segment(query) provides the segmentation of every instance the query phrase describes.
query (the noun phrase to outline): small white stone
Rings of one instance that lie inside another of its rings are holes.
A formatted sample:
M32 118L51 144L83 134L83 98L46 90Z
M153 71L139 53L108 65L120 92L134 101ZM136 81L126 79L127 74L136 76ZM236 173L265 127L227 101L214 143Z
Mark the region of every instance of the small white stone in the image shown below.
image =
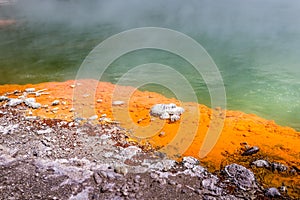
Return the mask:
M35 92L35 88L27 88L26 87L25 92L31 93Z
M175 114L171 116L170 119L172 122L178 121L180 118L180 116Z
M38 130L37 133L39 135L48 134L52 132L53 130L50 128L49 128L45 130Z
M119 106L125 104L125 102L124 101L120 101L116 100L118 101L113 101L112 104L114 106Z
M9 100L9 98L5 96L0 96L0 102L3 101Z
M50 110L53 112L54 111L58 111L59 109L60 108L56 107Z
M8 101L8 106L9 106L13 107L18 105L24 102L22 101L24 100L18 99L10 99L9 103Z
M98 116L96 115L94 115L88 118L90 120L97 120L98 118Z
M166 112L164 112L164 113L160 115L160 119L164 119L162 120L166 119L169 119L170 117L170 115Z
M97 102L98 103L100 103L104 101L102 99L98 99Z
M32 103L28 106L34 109L37 109L41 107L41 104L39 103Z

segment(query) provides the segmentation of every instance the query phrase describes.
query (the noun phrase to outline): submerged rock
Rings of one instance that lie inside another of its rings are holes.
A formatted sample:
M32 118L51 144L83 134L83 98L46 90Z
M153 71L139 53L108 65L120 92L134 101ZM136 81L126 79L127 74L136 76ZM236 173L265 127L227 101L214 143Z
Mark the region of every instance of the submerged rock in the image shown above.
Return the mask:
M157 104L153 106L150 110L150 115L157 117L158 117L161 119L169 119L173 122L177 121L180 119L180 115L184 112L184 109L181 107L177 107L175 104L171 103L169 104Z

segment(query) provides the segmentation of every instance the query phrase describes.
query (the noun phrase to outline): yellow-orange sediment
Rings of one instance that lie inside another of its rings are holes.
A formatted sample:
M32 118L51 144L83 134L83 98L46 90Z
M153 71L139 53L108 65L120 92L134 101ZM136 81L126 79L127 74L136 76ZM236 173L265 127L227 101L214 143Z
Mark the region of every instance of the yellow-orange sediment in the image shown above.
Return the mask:
M73 119L74 115L70 110L73 106L72 104L73 92L75 88L83 91L82 96L86 90L87 85L98 84L97 90L95 94L91 94L95 105L95 113L99 116L106 114L108 117L121 122L121 126L132 131L132 138L141 143L148 142L156 148L161 148L171 156L174 156L179 153L178 157L189 155L199 158L199 150L210 126L213 126L210 123L213 118L224 119L224 126L220 135L214 147L205 157L199 160L204 163L211 169L218 169L222 163L230 160L227 156L232 155L236 155L235 162L239 157L240 151L242 147L240 143L245 143L251 146L259 146L262 152L261 156L265 155L267 159L274 161L280 162L289 166L300 166L300 133L291 128L279 126L273 121L267 120L252 114L247 114L240 111L234 111L217 109L213 110L203 105L190 102L181 102L175 99L170 99L156 93L136 90L134 88L125 86L117 86L110 83L102 82L96 82L93 80L84 80L82 85L77 85L73 88L75 81L55 82L37 84L19 85L4 85L0 86L0 96L9 91L20 90L27 88L33 87L37 90L42 89L47 89L50 94L36 97L36 100L43 105L48 105L48 108L43 108L32 110L33 114L47 118L57 118L67 120ZM149 110L154 104L161 103L171 103L171 102L183 107L187 110L183 114L180 121L172 123L154 118L149 115ZM299 175L295 175L291 178L271 176L269 182L276 186L280 186L282 181L288 182L292 181L293 185L300 185L300 179ZM125 100L125 104L120 106L112 106L112 100ZM55 106L51 106L51 102L57 99L61 101L60 105ZM51 111L54 107L58 107L58 111ZM137 139L142 137L148 137L144 139ZM92 102L87 102L90 107Z

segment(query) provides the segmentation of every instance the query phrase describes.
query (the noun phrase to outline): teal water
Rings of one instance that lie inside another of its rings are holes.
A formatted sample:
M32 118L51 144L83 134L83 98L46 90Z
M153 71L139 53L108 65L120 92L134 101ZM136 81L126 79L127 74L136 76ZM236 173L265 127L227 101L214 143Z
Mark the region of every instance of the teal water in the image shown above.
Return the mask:
M265 0L241 1L237 0L223 1L191 1L187 3L169 0L162 2L157 0L149 2L143 1L100 1L92 0L88 2L76 1L45 1L27 0L12 6L0 6L0 19L17 19L17 24L6 27L0 27L0 84L16 83L21 84L74 79L82 61L94 47L107 38L112 35L131 28L147 26L155 26L169 28L182 32L193 38L206 49L217 65L224 81L227 98L227 109L240 110L249 113L254 113L262 117L275 121L279 124L293 127L300 131L300 16L299 12L300 4L296 1ZM113 62L101 80L116 83L125 72L135 66L146 63L153 62L164 64L172 67L187 77L197 94L199 103L210 105L210 97L205 83L199 74L197 74L187 62L173 54L156 50L140 50L123 56ZM158 92L170 97L175 95L167 89L156 84L143 86L142 89ZM166 75L171 81L177 82Z

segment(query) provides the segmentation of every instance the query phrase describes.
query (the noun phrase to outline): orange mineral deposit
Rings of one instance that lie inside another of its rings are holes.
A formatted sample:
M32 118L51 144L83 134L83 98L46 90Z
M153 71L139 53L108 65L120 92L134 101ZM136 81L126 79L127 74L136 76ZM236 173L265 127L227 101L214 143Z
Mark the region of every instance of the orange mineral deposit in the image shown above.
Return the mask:
M175 99L170 99L154 92L140 91L134 88L126 86L117 86L110 83L103 82L99 82L92 80L82 80L80 85L74 81L41 83L33 85L4 85L0 86L0 95L17 90L23 91L27 88L34 88L37 90L48 89L43 92L50 93L35 97L37 102L43 104L42 108L30 110L35 115L47 118L56 118L66 120L72 120L78 110L73 108L73 90L82 90L83 99L86 98L87 102L82 102L83 108L92 108L95 114L99 117L104 117L113 121L119 121L121 126L127 129L132 140L136 140L138 142L151 144L154 148L159 149L166 153L172 158L179 159L183 156L193 156L199 159L207 167L212 170L220 168L224 163L248 161L256 157L240 158L241 150L245 145L252 146L258 146L260 149L260 153L257 158L263 157L268 160L280 162L289 166L300 167L300 133L291 128L277 125L274 121L270 121L257 116L253 114L248 114L238 111L215 109L208 108L207 106L191 102L181 102ZM150 108L154 105L160 103L174 103L178 106L184 107L185 111L182 115L180 120L176 122L171 122L154 117L149 114ZM210 127L215 125L211 121L215 118L216 123L224 123L217 141L210 151L203 158L199 153L204 140ZM291 182L295 185L300 185L300 178L297 174L291 177L271 175L265 177L271 179L264 181L279 187L284 182ZM96 91L90 95L87 89L90 84L91 88L95 83L97 86ZM116 100L124 102L119 105L112 106L112 102ZM59 105L51 105L54 100L59 100Z

